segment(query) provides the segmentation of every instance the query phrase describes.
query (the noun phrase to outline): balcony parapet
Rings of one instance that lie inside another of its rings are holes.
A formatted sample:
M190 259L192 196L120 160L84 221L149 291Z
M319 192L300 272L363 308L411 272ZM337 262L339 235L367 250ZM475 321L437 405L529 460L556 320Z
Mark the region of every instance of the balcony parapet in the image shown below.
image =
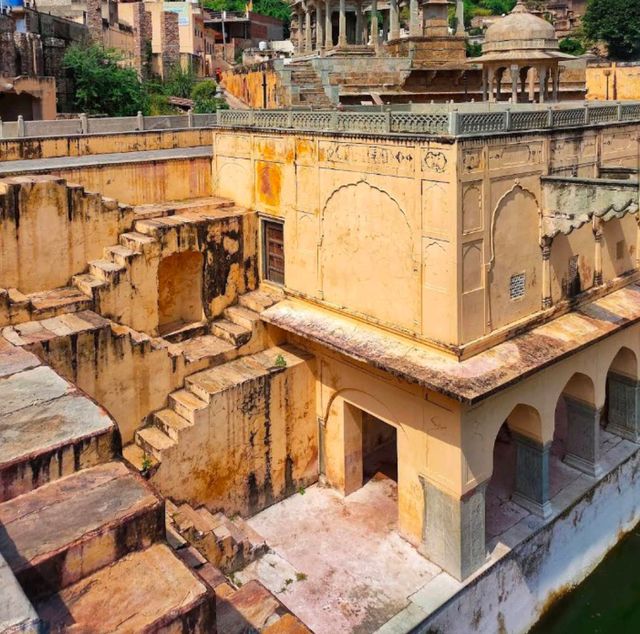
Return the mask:
M640 192L638 180L598 179L548 176L541 179L543 193L542 230L542 237L552 239L560 233L566 235L597 218L604 223L615 218L619 219L629 214L637 214L640 207Z

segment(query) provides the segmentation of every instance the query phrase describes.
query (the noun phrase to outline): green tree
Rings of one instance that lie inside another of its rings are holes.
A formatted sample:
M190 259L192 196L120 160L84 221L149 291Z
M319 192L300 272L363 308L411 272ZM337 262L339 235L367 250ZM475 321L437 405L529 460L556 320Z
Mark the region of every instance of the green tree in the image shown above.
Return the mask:
M89 114L102 114L110 116L130 116L146 109L146 94L134 69L122 67L122 57L117 51L93 44L88 46L74 45L67 49L63 61L63 65L70 75L74 83L74 107L77 111Z
M202 4L206 8L215 11L230 11L245 12L247 4L245 0L203 0Z
M255 0L253 7L254 12L282 20L285 25L289 24L291 16L291 8L288 3L282 0Z
M189 98L192 90L195 84L196 78L195 74L191 68L184 70L179 64L175 64L169 71L167 79L165 82L164 89L167 94L174 97Z
M638 58L640 54L640 0L589 0L583 22L585 35L591 40L602 41L607 44L610 56L615 59L628 60Z
M584 45L579 39L567 37L562 39L559 43L559 47L561 52L576 56L584 54L587 51Z
M193 108L194 112L199 114L204 113L212 113L219 109L227 109L228 107L224 99L216 97L217 86L215 82L211 80L205 80L196 84L193 88L191 94L191 98L194 103Z
M480 6L485 8L489 10L494 15L501 15L505 14L510 13L515 6L517 0L481 0Z

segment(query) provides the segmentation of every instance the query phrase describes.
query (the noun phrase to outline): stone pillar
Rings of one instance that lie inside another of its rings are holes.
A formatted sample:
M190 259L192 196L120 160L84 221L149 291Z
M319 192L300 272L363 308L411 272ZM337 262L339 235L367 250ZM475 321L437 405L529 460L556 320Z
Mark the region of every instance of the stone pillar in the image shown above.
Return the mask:
M390 0L390 15L389 40L395 40L399 39L400 35L399 22L399 17L398 0Z
M516 482L513 500L531 512L546 519L551 515L552 511L550 502L549 481L549 460L551 443L543 443L513 431L512 435L516 448Z
M500 68L495 72L496 82L496 94L495 101L501 101L502 93L502 82L504 74L504 68Z
M147 37L148 29L146 23L150 19L150 15L145 10L144 2L138 2L134 4L133 15L134 49L134 67L141 80L146 79L151 69L148 67L150 62L147 58L147 42L151 40Z
M539 71L539 103L544 103L546 100L547 75L547 67L540 67L538 73Z
M340 0L339 5L339 28L338 47L347 47L346 21L346 0Z
M410 36L415 37L422 35L422 30L419 18L419 4L418 0L409 0L410 19L409 26L409 32Z
M516 104L518 103L518 89L519 71L519 66L515 64L510 66L510 71L512 87L512 96L511 98L513 103Z
M312 53L312 38L311 17L311 13L308 7L305 10L305 53Z
M325 15L325 47L327 50L333 48L332 17L332 7L331 0L326 0Z
M521 88L521 93L525 101L528 101L527 94L527 79L529 70L526 68L521 68L519 72L520 76Z
M488 68L485 66L483 66L482 71L482 86L483 102L488 101Z
M607 430L635 443L640 443L640 382L630 377L609 371L607 376L608 396L609 401Z
M371 20L370 24L371 28L371 36L372 42L374 49L377 53L379 49L379 30L378 17L377 0L371 0Z
M456 29L456 35L461 36L465 36L464 13L464 0L456 0L456 18L457 22Z
M542 309L544 310L550 308L552 304L551 277L550 262L552 239L546 236L542 238Z
M304 49L304 37L303 16L303 12L299 7L297 10L297 22L298 26L297 37L297 52L301 54Z
M180 51L179 34L178 13L163 11L161 14L161 46L162 74L163 78L167 77L170 69L180 63Z
M478 569L486 561L485 528L485 498L486 482L460 497L455 496L443 491L425 479L422 479L425 497L425 518L424 541L422 548L423 554L455 578L461 581Z
M324 34L323 27L324 25L322 11L322 4L321 0L318 0L316 7L316 48L319 52L323 49L324 45Z
M553 101L559 101L559 95L560 73L560 69L557 65L553 73Z
M102 0L87 0L86 5L86 24L90 38L94 43L103 44L102 19Z
M595 246L594 263L594 285L599 286L603 284L602 244L603 244L603 233L602 220L598 218L593 218L593 229Z
M363 21L362 6L360 2L355 3L355 14L356 18L355 33L355 45L362 45L363 25Z
M564 460L567 464L593 477L598 477L603 473L599 463L600 453L600 418L601 410L588 403L564 394L567 407L567 451Z
M495 101L494 88L494 80L495 72L494 68L490 67L487 70L487 74L488 96L488 101L491 102Z

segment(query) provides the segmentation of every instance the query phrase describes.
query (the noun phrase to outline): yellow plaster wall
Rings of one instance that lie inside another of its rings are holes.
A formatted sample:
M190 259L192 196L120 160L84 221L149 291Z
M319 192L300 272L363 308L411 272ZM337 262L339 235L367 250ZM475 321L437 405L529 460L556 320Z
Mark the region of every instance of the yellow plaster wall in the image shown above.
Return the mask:
M132 205L167 202L211 196L211 158L204 158L162 160L136 163L107 164L96 166L54 170L50 172L71 182L78 183L91 191L97 191L106 196L115 197L121 202Z
M640 63L620 65L612 61L609 66L586 66L586 77L587 99L594 100L636 100L640 99Z
M455 313L452 303L456 288L454 242L455 225L450 222L455 206L455 154L449 145L432 142L423 143L383 140L370 141L356 138L333 139L303 135L274 135L215 131L214 136L214 192L271 217L285 219L285 283L293 293L381 325L417 336L452 341L455 330Z
M253 108L277 108L291 105L283 99L284 93L278 73L272 70L243 72L230 70L222 73L222 86L231 94ZM266 81L266 105L263 85Z
M194 147L211 145L211 130L201 129L186 129L182 130L148 131L96 135L85 135L19 139L0 139L0 162L27 159L84 156L97 154Z
M317 480L317 427L314 402L314 360L310 357L293 357L285 353L287 367L282 371L240 383L211 395L208 408L200 411L194 425L181 432L179 443L163 453L161 464L151 479L161 492L175 500L207 505L210 510L222 510L228 515L250 516Z
M85 271L88 261L102 257L103 248L117 243L119 233L130 228L133 218L132 209L113 200L85 191L80 185L69 186L63 179L50 176L16 177L0 180L0 283L0 288L16 288L24 293L53 289L68 284L72 275Z

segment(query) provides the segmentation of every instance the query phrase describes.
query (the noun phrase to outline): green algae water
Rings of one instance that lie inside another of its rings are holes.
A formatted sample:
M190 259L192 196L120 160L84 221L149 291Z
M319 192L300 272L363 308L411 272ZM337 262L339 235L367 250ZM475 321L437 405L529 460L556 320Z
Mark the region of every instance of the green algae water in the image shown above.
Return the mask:
M557 602L529 633L534 634L640 634L640 524L620 542L586 580L573 591Z

